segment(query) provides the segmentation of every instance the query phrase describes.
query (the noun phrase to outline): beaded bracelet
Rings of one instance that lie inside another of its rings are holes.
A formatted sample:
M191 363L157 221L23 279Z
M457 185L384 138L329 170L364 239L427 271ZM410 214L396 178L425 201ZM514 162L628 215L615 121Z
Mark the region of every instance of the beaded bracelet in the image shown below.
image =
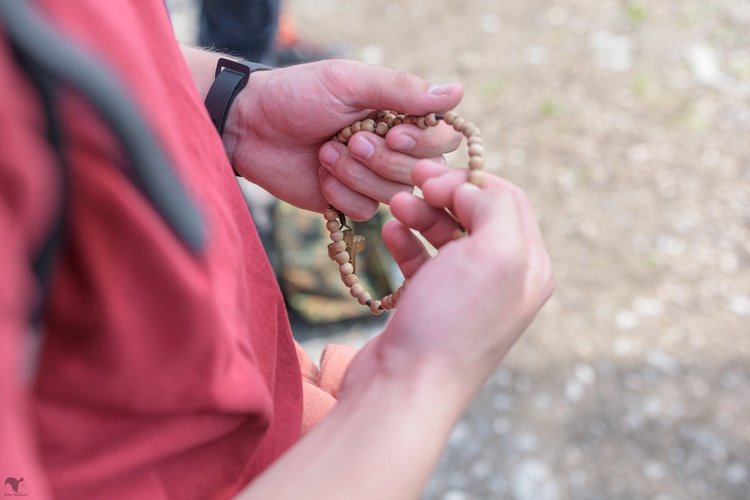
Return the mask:
M361 131L373 132L382 137L394 126L404 123L413 124L423 129L435 126L442 120L467 138L469 157L467 181L480 187L484 175L481 170L485 165L483 146L479 128L472 123L458 117L455 112L433 113L423 116L406 115L383 110L378 112L374 118L358 121L340 131L333 139L346 145L354 133ZM372 300L371 294L364 290L356 274L356 255L365 249L364 237L353 234L351 229L347 224L345 215L329 204L323 215L326 220L326 228L329 232L332 243L328 245L329 258L338 264L342 281L349 289L351 294L361 305L369 307L373 314L378 315L385 311L394 309L406 286L407 280L395 292L384 297L380 300ZM466 232L460 228L454 235L454 239L463 236Z

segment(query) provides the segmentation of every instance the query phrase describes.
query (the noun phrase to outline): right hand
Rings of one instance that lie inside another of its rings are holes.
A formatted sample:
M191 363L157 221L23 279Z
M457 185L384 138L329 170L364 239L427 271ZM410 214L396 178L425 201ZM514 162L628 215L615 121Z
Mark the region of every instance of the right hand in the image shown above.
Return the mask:
M486 174L481 189L466 182L466 172L449 169L432 161L422 160L413 169L413 181L423 190L424 200L403 192L391 199L391 210L396 219L385 226L383 232L385 242L409 282L385 331L363 350L359 357L371 359L355 359L345 381L356 385L358 368L372 376L372 368L397 377L419 377L423 369L432 374L441 373L441 379L456 382L469 396L479 389L529 324L552 293L554 286L551 262L543 243L536 219L528 199L522 190L498 177ZM458 224L444 210L449 209L471 234L457 240L452 239ZM418 231L440 252L432 258L410 229Z

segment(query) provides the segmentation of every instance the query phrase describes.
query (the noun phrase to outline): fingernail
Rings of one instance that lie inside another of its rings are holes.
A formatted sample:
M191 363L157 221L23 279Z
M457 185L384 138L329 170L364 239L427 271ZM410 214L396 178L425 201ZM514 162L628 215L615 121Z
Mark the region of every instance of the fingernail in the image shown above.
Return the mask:
M429 88L429 93L432 95L446 95L450 93L455 84L447 84L443 85L434 85Z
M320 153L319 159L324 166L332 167L339 158L340 154L336 148L333 145L329 144L323 147Z
M375 148L373 144L368 140L364 137L360 136L355 139L356 140L350 142L349 147L350 151L355 155L359 157L367 159L374 153Z
M393 144L393 148L398 150L405 151L411 150L416 144L416 140L408 134L403 133L395 140Z

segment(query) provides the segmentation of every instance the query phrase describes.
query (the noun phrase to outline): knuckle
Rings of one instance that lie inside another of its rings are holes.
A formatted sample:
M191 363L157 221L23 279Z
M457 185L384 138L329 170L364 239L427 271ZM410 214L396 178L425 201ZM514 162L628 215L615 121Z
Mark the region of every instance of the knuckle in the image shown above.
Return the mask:
M394 83L396 86L396 88L408 88L421 87L423 83L421 79L414 75L410 73L403 71L396 71L394 74Z

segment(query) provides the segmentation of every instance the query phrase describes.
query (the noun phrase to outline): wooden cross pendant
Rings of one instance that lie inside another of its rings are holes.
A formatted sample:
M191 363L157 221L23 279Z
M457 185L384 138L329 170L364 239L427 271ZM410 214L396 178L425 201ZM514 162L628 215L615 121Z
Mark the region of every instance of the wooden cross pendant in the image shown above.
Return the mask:
M351 230L347 229L343 231L344 236L343 240L346 245L345 251L349 254L350 258L349 262L353 265L354 274L357 274L356 255L365 249L365 240L363 236L353 234Z

